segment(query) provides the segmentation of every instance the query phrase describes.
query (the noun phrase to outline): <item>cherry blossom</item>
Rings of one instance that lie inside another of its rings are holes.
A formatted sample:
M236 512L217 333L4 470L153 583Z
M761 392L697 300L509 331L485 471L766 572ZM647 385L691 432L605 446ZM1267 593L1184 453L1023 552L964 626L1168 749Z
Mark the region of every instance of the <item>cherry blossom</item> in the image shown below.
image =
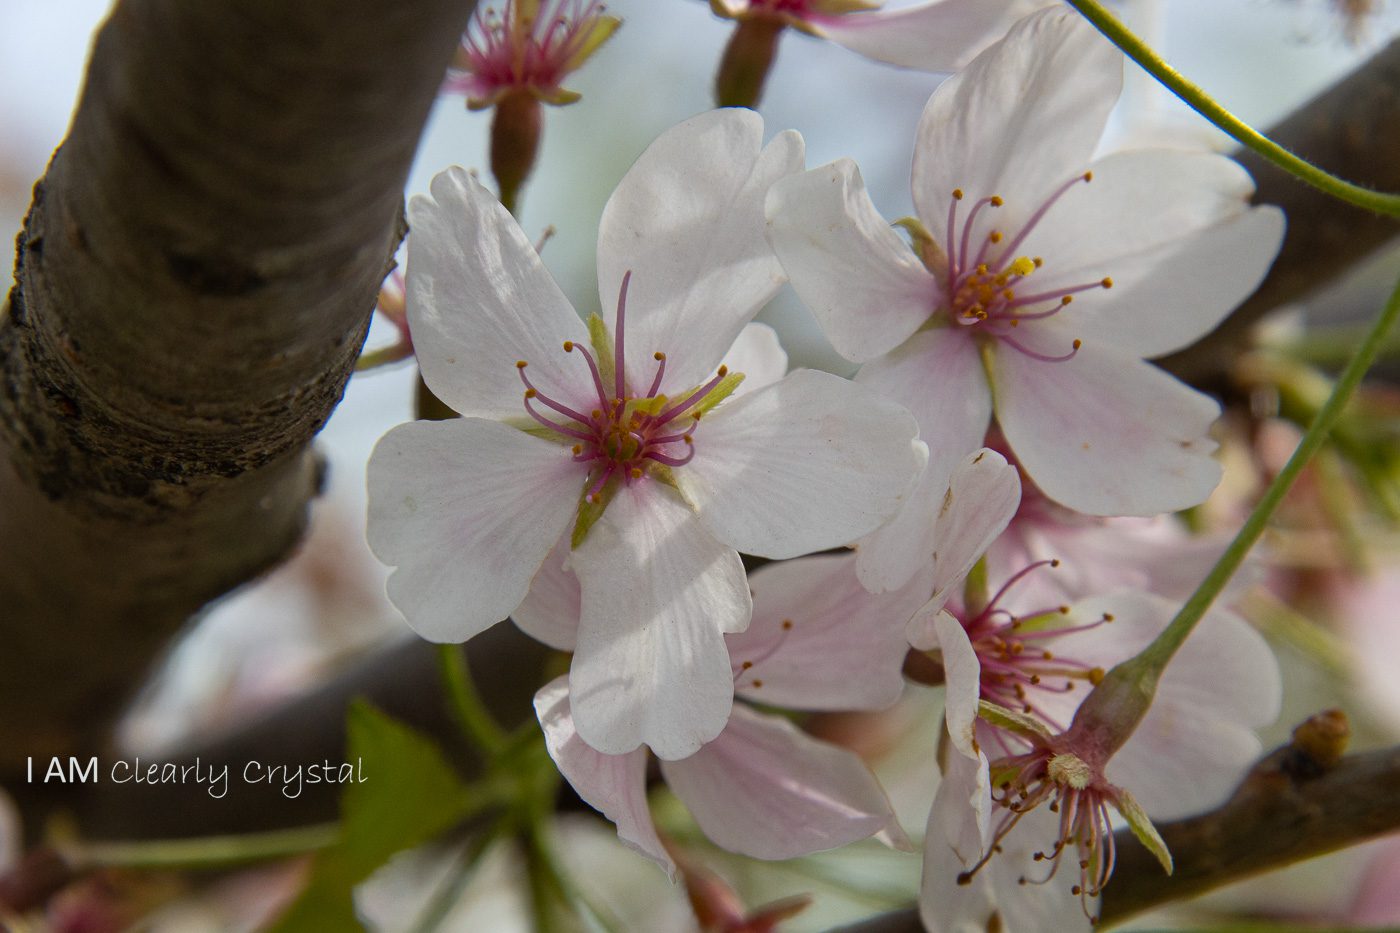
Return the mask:
M685 759L660 761L663 776L706 834L723 848L760 859L789 859L875 835L894 845L907 845L883 791L857 755L804 734L784 718L759 713L740 703L719 736ZM735 693L747 699L798 710L881 709L896 701L903 687L901 668L906 651L904 622L924 599L932 582L927 573L899 592L873 596L858 583L852 554L814 556L765 566L753 574L754 620L746 632L727 635ZM647 751L643 747L623 755L601 754L579 737L574 719L568 677L561 677L537 692L535 704L551 756L581 797L615 822L621 839L671 872L676 866L655 832L646 802ZM568 648L569 619L560 617L554 628ZM561 573L551 585L566 589L570 577Z
M1095 515L1150 515L1191 506L1203 500L1221 476L1208 433L1219 404L1143 361L1188 345L1215 325L1261 281L1279 247L1284 220L1275 208L1248 206L1253 183L1237 164L1216 154L1170 150L1127 151L1092 161L1095 146L1122 85L1122 55L1072 11L1058 8L1033 13L933 93L917 131L912 191L919 218L906 221L913 249L877 214L854 163L842 160L775 183L767 201L771 240L797 291L842 356L864 364L856 380L911 406L925 438L938 438L929 467L904 514L863 544L862 578L877 590L897 586L933 549L929 522L955 463L982 443L993 415L1019 463L1048 497L1072 509Z
M477 111L494 105L513 92L525 93L546 103L561 105L576 102L580 95L561 86L564 78L584 64L621 24L617 18L605 15L605 6L598 0L506 0L503 13L490 4L481 4L462 37L454 66L444 87L444 92L465 94L469 108Z
M801 370L748 393L733 395L742 377L720 363L752 316L785 280L763 237L762 198L774 179L801 169L801 138L787 131L761 149L762 121L750 111L716 111L691 119L662 135L628 172L604 210L599 236L598 280L605 317L581 322L512 218L488 191L461 169L448 169L411 205L407 311L424 380L462 419L401 425L381 439L369 464L371 548L393 571L388 594L416 631L434 641L464 641L517 609L550 551L567 538L571 568L580 581L580 620L571 680L573 713L582 737L601 751L618 755L647 742L662 758L690 756L724 727L734 689L723 637L749 625L751 600L737 551L782 559L848 543L893 515L928 456L912 418L897 404L829 374ZM740 355L763 362L762 331L753 331Z
M1044 0L940 0L893 9L880 9L882 3L865 0L711 0L711 8L722 17L743 21L754 20L773 21L828 40L876 61L932 72L950 72L963 66L971 57L1002 34L1018 17L1045 4Z

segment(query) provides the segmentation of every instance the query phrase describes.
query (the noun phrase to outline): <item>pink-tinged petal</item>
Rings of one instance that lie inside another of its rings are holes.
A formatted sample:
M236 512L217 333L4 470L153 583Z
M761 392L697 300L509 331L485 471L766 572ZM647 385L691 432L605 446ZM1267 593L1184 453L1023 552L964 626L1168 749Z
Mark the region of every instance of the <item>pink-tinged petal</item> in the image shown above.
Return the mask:
M1221 467L1211 455L1217 445L1207 434L1220 411L1218 403L1153 366L1113 348L1086 342L1072 359L1055 363L1036 359L1002 342L994 353L994 391L998 421L1019 463L1048 497L1072 509L1093 515L1147 515L1184 509L1202 502L1220 481Z
M369 546L381 561L396 568L388 582L388 595L419 635L436 642L461 642L505 618L519 605L547 554L574 517L583 479L569 449L531 436L505 425L480 419L460 419L441 422L413 422L396 427L379 440L368 463L369 516L367 533Z
M684 495L695 507L701 521L720 541L746 553L781 559L847 544L887 520L901 505L928 455L913 419L904 409L847 380L820 371L798 370L774 385L720 406L702 420L695 432L693 460L675 472Z
M1142 357L1156 357L1179 350L1207 334L1260 285L1281 247L1285 224L1283 212L1269 205L1249 210L1228 221L1149 252L1109 264L1115 286L1106 293L1098 292L1075 304L1065 323L1086 339L1104 340Z
M1354 658L1354 671L1359 697L1373 714L1392 731L1400 732L1400 626L1395 607L1400 605L1400 577L1392 567L1383 567L1370 577L1343 581L1338 593L1333 617L1341 621Z
M923 870L919 903L921 920L929 933L986 933L988 922L996 907L990 874L985 869L974 874L965 885L958 882L959 876L977 864L989 841L990 786L987 759L979 754L976 758L952 756L937 789L925 832Z
M537 640L558 650L572 652L575 648L581 611L581 591L578 579L567 566L571 555L570 543L571 528L560 539L547 557L532 581L527 595L511 615L512 619L524 632Z
M813 23L818 33L833 42L869 58L899 66L931 72L951 72L965 66L972 56L1003 35L1017 19L1046 3L1033 0L933 0L917 6L829 17Z
M646 789L647 751L643 747L623 755L605 755L588 746L576 733L570 702L568 676L564 674L544 686L535 694L534 705L549 753L561 773L582 799L616 824L619 837L624 843L657 863L674 878L676 867L657 835L647 802Z
M754 618L747 631L726 636L738 694L758 702L787 708L817 710L883 709L896 701L903 692L902 668L907 649L904 624L930 592L929 572L918 574L903 589L879 596L868 593L856 577L854 553L815 556L765 565L748 577L754 601Z
M901 511L888 523L859 542L858 572L864 585L876 593L900 587L918 569L929 564L938 545L933 522L940 510L953 472L965 457L981 447L992 413L992 400L975 344L961 328L942 328L921 332L887 356L866 364L856 376L857 383L906 406L918 421L920 436L929 446L929 463Z
M980 690L981 667L976 654L960 621L944 610L935 615L933 625L938 647L942 654L946 688L945 718L950 737L956 749L967 757L975 759L980 755L975 736Z
M747 109L722 109L698 115L663 133L640 157L620 183L603 211L598 242L598 276L601 304L609 327L615 326L617 298L625 272L631 271L625 339L629 373L634 380L655 370L654 352L668 354L666 388L675 393L707 379L744 326L787 279L765 239L764 196L776 179L803 169L803 140L793 131L784 132L762 149L762 118Z
M738 705L722 735L686 759L661 762L663 776L709 838L722 848L750 857L771 860L794 858L851 843L887 831L902 839L895 816L883 790L861 759L852 752L810 737L782 718L761 715Z
M681 758L692 754L724 728L732 703L733 679L723 633L742 631L749 623L753 607L739 555L710 536L674 491L654 480L646 479L620 489L573 556L572 565L582 584L582 614L571 676L573 710L578 729L589 745L607 754L625 754L645 742L660 758Z
M440 399L463 415L499 419L527 417L522 400L524 389L515 365L520 359L532 363L529 374L541 392L572 407L597 405L588 373L581 362L564 353L562 343L569 339L587 346L587 330L545 268L532 244L495 196L459 167L453 167L433 178L430 197L415 196L408 207L411 227L406 282L407 316L417 358L427 384Z
M1109 781L1128 790L1155 820L1171 820L1209 809L1223 801L1262 752L1255 729L1272 723L1279 714L1283 692L1277 662L1264 638L1239 616L1225 609L1210 610L1163 673L1152 707L1130 739L1110 761L1105 772ZM1146 593L1121 592L1074 603L1064 625L1088 624L1109 614L1114 621L1089 631L1059 639L1051 647L1059 657L1108 668L1138 653L1164 629L1179 607L1178 602ZM1087 693L1078 690L1055 703L1053 696L1036 704L1066 718Z
M1049 875L1050 867L1045 860L1035 860L1035 852L1050 852L1057 837L1059 815L1044 804L1024 816L1019 824L1000 843L1002 851L995 855L983 870L988 872L1004 931L1054 930L1058 933L1089 933L1093 928L1085 912L1097 915L1098 898L1090 898L1086 904L1072 891L1078 880L1077 865L1068 864L1048 882L1039 883Z
M1018 470L996 452L985 448L968 456L954 472L937 516L934 528L934 595L946 597L955 595L967 575L1006 528L1016 513L1020 502L1021 486Z
M919 215L942 242L953 189L962 189L968 197L961 205L964 219L975 200L999 194L1005 206L983 211L976 242L993 227L1014 231L1063 183L1086 169L1122 85L1122 55L1076 12L1058 5L1020 20L1007 35L937 89L927 105L918 128L913 165L913 196Z
M745 377L732 394L738 396L749 393L777 382L787 373L788 356L782 348L776 331L766 324L750 323L743 328L722 361L731 372L742 373Z
M915 332L939 305L939 286L908 245L881 216L871 202L856 164L846 159L785 178L774 184L766 200L770 240L800 299L811 311L836 351L851 361L864 362L892 350Z

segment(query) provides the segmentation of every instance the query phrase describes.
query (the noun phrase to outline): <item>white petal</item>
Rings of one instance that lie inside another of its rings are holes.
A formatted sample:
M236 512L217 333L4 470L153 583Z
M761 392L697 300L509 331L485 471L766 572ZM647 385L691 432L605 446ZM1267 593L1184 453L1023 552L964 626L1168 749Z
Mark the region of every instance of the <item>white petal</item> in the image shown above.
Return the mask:
M1043 805L1026 814L1001 843L1002 851L992 858L987 866L998 909L1006 931L1054 930L1058 933L1090 933L1092 928L1079 897L1071 892L1079 879L1074 853L1069 852L1062 856L1067 861L1048 883L1028 883L1046 876L1050 870L1046 862L1034 860L1034 853L1050 851L1056 839L1060 816ZM1087 910L1097 915L1097 897L1088 901Z
M693 461L675 471L684 494L716 538L745 553L783 559L846 544L888 519L899 507L925 461L926 449L917 439L917 425L904 409L847 380L812 370L798 370L772 386L722 405L704 419L695 432Z
M733 667L739 672L735 692L755 701L788 708L819 710L883 709L896 701L903 692L902 668L907 649L903 625L930 591L929 572L917 575L902 590L878 596L868 593L855 575L855 554L817 555L765 565L749 576L749 584L754 600L754 619L745 632L725 636Z
M777 382L787 373L788 356L782 348L776 331L766 324L750 323L743 328L722 361L722 365L727 366L730 371L743 374L745 378L734 391L735 396L743 395Z
M1115 288L1076 303L1066 323L1086 338L1110 342L1139 356L1154 357L1177 351L1210 332L1263 281L1279 250L1284 232L1284 216L1277 208L1266 206L1253 209L1224 223L1149 252L1109 264Z
M607 754L623 754L645 742L661 758L683 758L720 733L729 715L734 684L722 633L740 631L748 625L753 608L739 555L710 536L671 489L649 478L620 489L573 556L573 567L582 585L582 615L571 677L575 722L588 744Z
M1219 411L1218 403L1149 364L1108 347L1085 343L1074 358L1063 362L1043 362L999 342L995 354L994 390L998 421L1019 463L1048 497L1072 509L1094 515L1148 515L1187 508L1203 501L1220 481L1221 467L1211 455L1217 445L1207 434Z
M620 840L655 861L671 875L675 875L675 866L657 835L648 806L646 792L647 751L642 747L624 755L605 755L588 746L577 734L570 706L568 679L567 675L556 678L536 692L534 704L549 754L561 773L582 799L616 824Z
M982 236L994 226L1009 232L1027 219L1061 183L1086 170L1122 83L1122 55L1075 12L1058 5L1020 20L1005 38L979 55L968 67L941 85L930 99L918 127L913 167L913 194L918 213L941 243L946 237L946 219L954 188L967 194L961 205L960 225L977 199L998 195L1006 200L1003 207L982 212L988 221L976 231Z
M846 158L775 182L767 198L769 238L799 297L811 311L837 352L851 361L864 362L889 351L913 334L938 306L940 288L906 242L889 225L873 206L855 163Z
M558 650L572 652L575 647L581 611L581 594L578 579L567 566L571 555L570 543L572 524L547 557L532 581L527 595L512 614L512 619L524 632L537 640Z
M1113 289L1082 292L1062 316L1073 319L1077 337L1106 340L1146 358L1174 351L1208 332L1259 284L1277 252L1283 233L1283 216L1275 208L1248 208L1254 185L1245 170L1229 158L1213 153L1162 149L1117 153L1092 164L1093 182L1075 185L1058 200L1017 250L1018 254L1044 257L1045 263L1017 290L1041 293L1113 278Z
M528 373L541 392L572 407L590 405L592 383L582 361L565 355L561 346L566 339L587 345L587 330L545 268L527 237L496 197L458 166L437 175L431 183L432 197L414 196L409 207L411 229L406 280L407 314L417 358L427 384L440 399L463 415L498 419L527 417L521 401L524 389L515 365L520 359L532 363Z
M967 757L975 759L981 754L974 739L980 693L980 662L960 621L945 610L935 615L934 624L938 647L942 653L946 684L945 717L950 737L956 749Z
M766 241L763 208L765 194L775 180L803 168L802 138L792 131L782 133L760 152L763 128L761 117L747 109L724 109L701 114L668 130L648 147L620 183L603 211L598 244L598 281L604 317L615 332L618 293L625 273L631 270L625 340L629 375L635 380L654 371L653 352L667 353L667 386L676 392L707 379L743 327L787 279Z
M989 872L980 870L965 884L958 884L959 876L977 864L988 842L988 826L991 803L987 759L979 754L977 758L953 756L937 789L925 832L923 871L919 904L922 922L929 933L984 933L996 905Z
M848 751L810 737L782 718L760 715L738 705L725 732L687 759L660 763L668 785L685 804L707 836L722 848L758 859L795 858L860 840L898 826L886 795L860 758Z
M389 596L415 630L426 639L440 642L463 641L508 616L520 604L547 553L574 518L583 478L568 448L535 438L508 426L479 419L458 419L440 422L413 422L396 427L378 441L368 464L369 513L368 544L381 561L397 568L388 581Z
M968 456L954 472L937 517L934 530L935 595L953 596L968 574L1014 517L1020 502L1021 487L1019 472L998 453L985 448Z
M866 57L891 64L931 72L950 72L965 66L970 58L1004 33L1021 16L1044 4L1025 0L934 0L912 7L835 16L813 24L820 35Z
M954 470L966 456L981 447L991 417L992 400L975 344L961 328L940 328L919 333L889 355L864 365L855 381L908 407L918 421L920 436L929 446L929 463L903 509L890 522L859 542L858 572L865 586L878 593L901 586L918 568L928 565L937 546L934 525Z

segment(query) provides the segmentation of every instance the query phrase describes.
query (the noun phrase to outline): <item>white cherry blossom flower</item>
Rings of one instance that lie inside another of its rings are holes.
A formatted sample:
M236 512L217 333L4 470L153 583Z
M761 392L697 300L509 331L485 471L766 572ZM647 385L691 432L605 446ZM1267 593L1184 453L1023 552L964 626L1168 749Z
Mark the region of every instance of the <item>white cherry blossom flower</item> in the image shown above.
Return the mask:
M1208 331L1257 286L1278 251L1284 222L1279 210L1247 204L1254 187L1242 167L1217 154L1171 150L1126 151L1093 161L1093 151L1122 84L1122 55L1074 12L1060 8L1033 13L933 94L918 128L912 184L919 220L909 220L913 249L879 216L853 163L846 159L775 183L768 199L770 238L795 287L841 355L864 364L856 380L910 406L925 438L937 438L930 466L904 513L862 545L862 579L877 590L897 586L933 549L929 521L955 463L982 443L993 414L1017 460L1049 498L1077 511L1099 515L1152 515L1203 501L1221 474L1207 433L1219 404L1143 361L1185 346Z
M802 168L801 138L787 131L762 148L762 122L750 111L716 111L691 119L660 136L627 174L605 208L599 235L598 276L605 315L584 326L520 229L490 193L460 168L447 170L410 206L407 312L422 373L432 391L464 418L400 425L381 439L369 463L371 548L394 570L389 595L417 632L434 641L464 641L518 608L547 556L564 537L573 547L569 560L581 583L579 631L572 676L574 714L581 734L599 750L623 754L646 742L664 758L689 756L724 727L734 690L722 635L748 626L752 604L737 550L780 559L848 543L894 514L928 454L908 413L866 389L822 372L799 371L758 390L730 398L740 378L720 364L751 317L785 280L763 234L762 198L774 179Z
M1018 17L1046 4L1045 0L938 0L892 9L881 9L882 3L866 0L711 0L712 9L722 17L739 20L766 18L828 40L868 58L899 66L933 72L950 72L965 65L977 52L999 37Z
M782 718L756 712L737 704L722 732L692 756L661 762L662 775L708 836L721 847L760 859L790 859L876 835L892 845L908 845L882 789L856 754L807 735ZM903 634L904 622L923 601L932 583L929 573L917 577L900 592L873 596L861 586L854 572L854 554L816 556L767 565L753 574L754 617L748 631L727 635L735 693L751 700L798 710L881 709L896 701L903 687L901 668L907 647ZM580 796L617 824L620 839L672 872L675 866L656 834L646 802L646 748L619 755L602 754L578 737L567 677L561 677L537 692L535 705L551 756ZM553 630L562 647L569 647L570 620L564 615L554 619ZM577 588L566 573L550 577L551 589ZM570 601L567 594L553 603L562 606Z

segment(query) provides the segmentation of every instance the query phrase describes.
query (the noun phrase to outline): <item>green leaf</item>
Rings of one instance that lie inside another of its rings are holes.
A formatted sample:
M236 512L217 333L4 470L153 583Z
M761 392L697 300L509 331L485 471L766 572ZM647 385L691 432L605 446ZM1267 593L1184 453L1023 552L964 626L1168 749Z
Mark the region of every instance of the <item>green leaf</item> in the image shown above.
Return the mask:
M1046 727L1039 721L1025 714L979 699L977 715L991 724L1031 740L1039 739L1047 741L1053 738Z
M276 933L313 933L329 929L352 930L362 928L355 916L352 889L397 853L425 843L462 819L473 804L465 787L433 741L362 701L357 701L348 709L348 761L357 767L362 780L347 783L342 798L342 822L339 842L316 857L306 888L271 928Z
M1157 859L1169 876L1173 873L1173 860L1167 846L1141 806L1129 792L1119 789L1119 798L1115 802L1116 807L1127 822L1134 835Z

